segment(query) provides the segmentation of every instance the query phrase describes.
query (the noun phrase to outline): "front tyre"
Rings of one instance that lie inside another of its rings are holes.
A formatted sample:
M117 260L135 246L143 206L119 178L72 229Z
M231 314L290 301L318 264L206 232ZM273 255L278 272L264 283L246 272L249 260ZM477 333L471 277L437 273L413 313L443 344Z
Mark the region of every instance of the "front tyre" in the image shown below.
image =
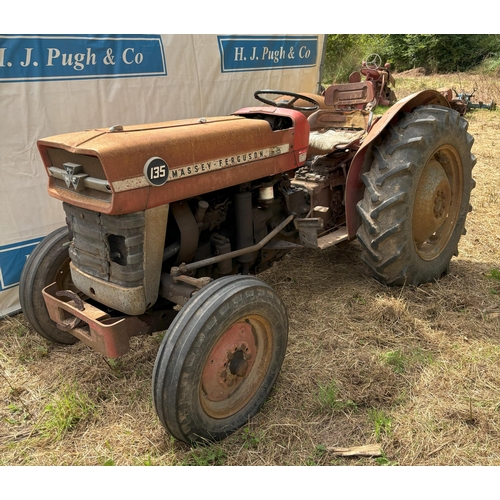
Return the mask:
M458 255L458 241L465 232L465 220L470 208L470 193L475 184L472 178L472 169L476 161L471 152L473 138L467 131L468 123L455 110L435 105L419 106L395 124L388 127L386 136L382 143L373 149L374 159L370 170L362 176L365 187L364 197L357 206L362 222L357 234L363 249L362 258L379 281L389 285L417 285L438 279L449 271L449 263L453 255Z
M152 385L154 406L161 423L175 438L187 442L220 440L242 426L257 413L269 394L277 378L285 355L288 332L288 322L285 308L280 298L273 289L259 279L249 276L231 276L218 279L205 287L191 298L176 317L162 343L157 356L153 372Z
M69 238L69 232L67 227L61 227L48 235L37 245L27 260L20 277L19 296L22 310L27 320L40 335L53 342L61 344L74 344L78 339L69 333L59 330L54 322L50 319L42 293L43 288L54 282L58 284L59 290L71 289L72 283L69 265L70 261L68 248Z

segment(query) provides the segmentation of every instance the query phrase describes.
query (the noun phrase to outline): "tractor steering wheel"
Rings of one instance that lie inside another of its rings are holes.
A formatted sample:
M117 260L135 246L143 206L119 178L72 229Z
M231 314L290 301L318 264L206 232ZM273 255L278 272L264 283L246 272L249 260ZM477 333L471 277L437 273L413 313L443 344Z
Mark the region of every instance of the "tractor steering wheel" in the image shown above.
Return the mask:
M366 62L366 67L369 69L375 70L381 67L382 65L382 60L379 54L373 53L368 56Z
M319 104L313 99L304 95L295 93L277 90L259 90L254 93L254 97L258 100L266 104L277 107L291 109L298 111L303 111L307 112L319 110ZM284 100L275 100L262 97L265 95L269 94L280 96L285 96L292 99ZM313 106L296 106L295 103L299 100L303 100L309 103L313 104Z

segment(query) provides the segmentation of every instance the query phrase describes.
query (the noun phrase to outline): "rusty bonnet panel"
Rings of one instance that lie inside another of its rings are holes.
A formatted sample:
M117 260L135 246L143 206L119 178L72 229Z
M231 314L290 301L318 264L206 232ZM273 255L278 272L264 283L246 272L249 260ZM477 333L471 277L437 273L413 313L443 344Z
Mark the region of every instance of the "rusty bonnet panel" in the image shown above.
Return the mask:
M60 135L38 140L38 147L49 176L49 192L53 197L77 206L110 214L128 213L168 203L264 176L295 168L294 150L297 139L294 135L294 127L278 131L272 131L268 121L237 116L220 117L183 120L136 126L116 127ZM86 176L89 167L94 175L103 179L108 195L88 196L68 180ZM94 161L84 161L98 158L103 173L98 172ZM301 113L279 110L281 114L294 116ZM76 166L68 175L68 163ZM55 155L54 150L64 150L63 154ZM57 156L59 165L54 165ZM86 163L93 164L86 168Z

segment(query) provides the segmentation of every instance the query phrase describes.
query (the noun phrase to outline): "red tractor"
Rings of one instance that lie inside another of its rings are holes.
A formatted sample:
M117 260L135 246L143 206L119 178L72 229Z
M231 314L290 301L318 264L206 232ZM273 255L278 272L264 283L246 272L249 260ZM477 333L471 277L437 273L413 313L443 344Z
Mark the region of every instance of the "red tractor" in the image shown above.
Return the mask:
M152 378L153 403L161 423L176 438L187 442L221 439L245 424L262 406L277 379L287 348L288 322L284 304L275 291L256 276L292 250L302 247L322 249L357 238L362 245L362 257L374 277L389 285L416 285L437 280L448 270L464 229L473 181L471 174L475 161L467 123L438 91L426 90L401 100L378 119L361 105L371 98L367 81L328 87L324 96L265 90L255 92L255 97L266 105L241 109L228 116L181 120L135 126L120 126L59 135L37 142L49 178L48 194L63 202L67 225L48 235L31 254L21 275L20 300L26 318L40 335L59 344L72 344L79 339L110 359L128 353L129 337L167 330L157 356Z
M396 84L391 72L391 65L387 62L382 67L382 58L377 54L370 54L365 61L362 62L361 69L352 73L349 78L349 83L354 84L360 83L363 79L367 84L365 87L372 97L371 101L365 98L366 104L359 104L365 109L374 109L377 105L388 106L394 104L396 100L396 96L392 87Z

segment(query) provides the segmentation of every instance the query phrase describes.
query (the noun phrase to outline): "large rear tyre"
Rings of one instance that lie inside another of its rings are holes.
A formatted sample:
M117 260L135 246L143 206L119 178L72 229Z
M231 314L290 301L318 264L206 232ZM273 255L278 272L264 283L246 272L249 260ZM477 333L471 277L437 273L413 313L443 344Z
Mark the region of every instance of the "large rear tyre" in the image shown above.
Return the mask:
M70 259L67 244L70 240L67 226L54 231L44 238L35 248L28 258L21 274L20 281L19 294L22 311L29 322L40 335L53 342L61 344L74 344L78 339L69 333L59 330L49 316L42 294L42 289L55 281L61 290L69 289L72 283L69 266Z
M154 406L161 423L175 438L187 442L220 440L242 426L257 413L268 396L277 378L285 355L288 332L288 322L285 308L280 298L273 289L259 279L249 276L231 276L218 279L211 283L191 298L176 317L162 343L157 356L153 372L152 385Z
M363 248L362 257L378 280L389 285L417 285L436 280L449 271L451 257L458 254L458 242L465 229L466 216L470 209L470 193L475 184L471 173L477 159L471 153L473 138L467 131L468 123L455 110L435 105L419 106L394 125L388 127L388 133L380 146L373 148L374 160L370 170L362 176L365 186L364 198L359 202L357 208L362 220L357 236Z

